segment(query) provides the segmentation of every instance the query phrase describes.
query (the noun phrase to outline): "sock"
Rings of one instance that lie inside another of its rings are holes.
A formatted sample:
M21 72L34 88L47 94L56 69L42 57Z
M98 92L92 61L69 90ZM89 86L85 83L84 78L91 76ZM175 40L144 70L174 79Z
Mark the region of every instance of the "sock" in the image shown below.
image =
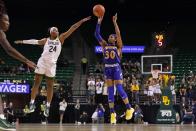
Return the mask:
M30 103L33 104L34 104L34 101L36 100L31 100Z
M125 104L127 109L130 109L131 107L132 106L128 103L126 104Z
M114 113L114 111L115 113L114 108L110 108L110 113Z
M50 102L47 102L46 106L49 107L50 107Z

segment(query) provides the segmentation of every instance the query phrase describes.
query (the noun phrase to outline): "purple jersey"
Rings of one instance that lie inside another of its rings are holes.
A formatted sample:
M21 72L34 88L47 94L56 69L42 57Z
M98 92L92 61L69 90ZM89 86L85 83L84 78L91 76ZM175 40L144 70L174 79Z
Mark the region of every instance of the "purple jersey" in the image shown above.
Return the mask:
M120 57L118 53L118 50L116 46L111 46L110 45L106 46L103 50L104 61L105 67L104 71L105 77L105 79L120 80L124 79L123 78L121 68L119 64L120 64Z
M115 46L107 46L103 49L104 63L105 64L115 64L120 63L120 57L118 53L117 47Z

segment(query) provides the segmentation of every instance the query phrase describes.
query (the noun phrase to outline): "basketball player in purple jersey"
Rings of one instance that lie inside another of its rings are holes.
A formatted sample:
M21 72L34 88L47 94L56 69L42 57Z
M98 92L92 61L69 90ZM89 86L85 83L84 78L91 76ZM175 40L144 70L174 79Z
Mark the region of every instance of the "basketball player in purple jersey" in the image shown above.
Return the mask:
M125 115L126 120L130 120L132 117L134 110L131 106L128 99L127 95L123 88L122 83L123 85L123 77L120 65L120 63L122 55L122 47L123 45L119 28L117 22L117 13L114 17L113 15L113 22L115 29L115 34L111 34L108 39L108 42L107 42L101 37L100 32L100 28L103 18L104 17L99 17L98 20L96 27L95 34L95 36L99 43L102 47L105 67L104 76L105 74L105 80L107 84L108 90L108 99L111 116L110 119L110 123L112 124L116 124L116 114L114 108L114 85L115 85L118 92L123 100L124 104L125 104L127 109L126 112L126 117Z

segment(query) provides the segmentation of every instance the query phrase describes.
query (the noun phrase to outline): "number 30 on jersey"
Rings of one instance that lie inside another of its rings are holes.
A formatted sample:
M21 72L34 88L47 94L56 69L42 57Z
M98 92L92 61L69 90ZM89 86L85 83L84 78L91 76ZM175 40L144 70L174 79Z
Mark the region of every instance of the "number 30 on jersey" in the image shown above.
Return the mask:
M110 59L108 58L113 59L115 58L115 53L116 55L115 51L111 50L113 51L105 51L105 59Z

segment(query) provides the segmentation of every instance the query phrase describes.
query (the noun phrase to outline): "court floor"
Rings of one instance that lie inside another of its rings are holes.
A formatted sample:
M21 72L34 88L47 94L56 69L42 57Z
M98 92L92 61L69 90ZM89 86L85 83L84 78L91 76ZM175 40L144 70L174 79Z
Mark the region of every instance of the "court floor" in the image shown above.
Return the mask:
M127 125L123 124L112 125L108 124L96 125L89 124L85 125L63 124L62 125L56 124L49 124L45 125L37 124L21 124L17 126L17 131L196 131L196 125L170 125L166 124L158 125L153 125L149 124L147 125L125 124Z

